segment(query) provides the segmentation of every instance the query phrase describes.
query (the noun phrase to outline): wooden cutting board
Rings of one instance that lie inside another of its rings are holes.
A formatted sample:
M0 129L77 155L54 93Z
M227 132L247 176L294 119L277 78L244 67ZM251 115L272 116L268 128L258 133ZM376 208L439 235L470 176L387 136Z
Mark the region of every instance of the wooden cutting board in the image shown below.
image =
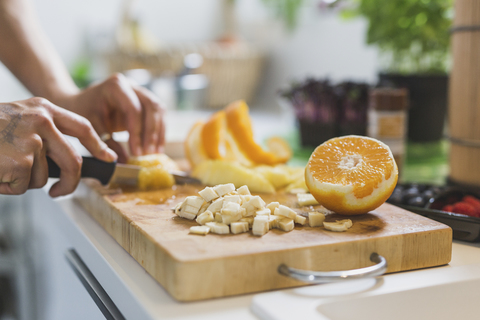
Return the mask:
M374 264L369 260L371 253L376 252L386 258L388 265L387 273L443 265L451 261L452 231L448 226L385 203L376 210L364 215L348 217L353 221L353 225L348 231L339 233L317 228L296 225L294 231L286 232L274 229L262 237L257 237L249 233L234 235L220 235L210 234L203 236L189 234L189 228L198 223L175 216L171 209L177 203L202 189L191 186L176 186L168 190L144 192L109 190L93 180L86 180L81 184L77 193L79 201L104 229L176 299L182 301L190 301L306 285L301 282L280 275L277 271L278 266L283 263L294 268L319 271L346 270L364 267ZM266 202L277 201L293 208L298 212L307 212L315 208L299 208L295 195L287 194L261 195ZM333 221L342 217L335 214L327 216L326 221Z

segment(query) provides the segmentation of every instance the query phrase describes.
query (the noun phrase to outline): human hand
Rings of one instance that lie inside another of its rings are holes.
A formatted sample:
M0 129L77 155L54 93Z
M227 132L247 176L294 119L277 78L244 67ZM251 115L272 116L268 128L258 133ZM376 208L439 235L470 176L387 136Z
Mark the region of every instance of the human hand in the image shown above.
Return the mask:
M155 95L143 87L131 84L129 80L121 74L115 74L103 82L95 84L76 94L60 97L55 101L58 105L83 116L91 122L98 134L102 135L125 130L129 131L129 147L132 155L137 156L144 154L159 153L163 151L165 129L163 116L164 111ZM126 161L127 155L120 144L111 139L105 142L118 154L120 163Z
M28 189L44 187L48 179L47 155L61 168L60 180L51 187L49 194L53 197L69 194L74 191L79 181L81 172L82 158L61 133L75 137L98 159L109 162L117 160L117 156L99 137L88 120L74 113L61 108L42 98L33 98L25 100L8 103L0 103L0 194L22 194Z

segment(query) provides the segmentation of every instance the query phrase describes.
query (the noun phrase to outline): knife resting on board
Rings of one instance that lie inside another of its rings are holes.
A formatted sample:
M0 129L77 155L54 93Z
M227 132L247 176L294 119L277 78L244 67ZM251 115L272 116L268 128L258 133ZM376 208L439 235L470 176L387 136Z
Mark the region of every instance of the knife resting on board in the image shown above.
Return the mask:
M85 178L88 177L97 179L104 185L108 184L111 182L121 185L136 186L138 181L138 176L142 167L134 165L122 164L115 162L105 162L95 158L83 156L83 161L81 171L81 177ZM201 184L199 180L189 176L184 171L168 171L174 176L176 184ZM49 177L54 178L58 178L60 175L60 168L51 158L47 157Z

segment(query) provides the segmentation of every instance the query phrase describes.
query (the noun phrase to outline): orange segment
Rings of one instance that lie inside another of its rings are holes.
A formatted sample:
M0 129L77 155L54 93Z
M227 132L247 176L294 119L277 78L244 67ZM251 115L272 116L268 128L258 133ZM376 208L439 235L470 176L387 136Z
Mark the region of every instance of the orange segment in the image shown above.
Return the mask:
M253 136L252 128L249 115L249 109L247 105L244 101L240 100L232 103L225 109L228 130L231 134L241 152L249 159L253 162L259 164L265 164L272 165L285 162L285 160L277 157L274 153L265 151L262 147L255 142Z
M204 145L202 141L202 131L204 124L202 121L197 121L191 129L185 141L185 154L187 159L192 167L204 161L209 159L204 149Z
M207 156L211 159L222 159L224 155L221 154L221 147L225 145L223 144L225 132L225 111L219 111L212 115L212 116L205 124L201 132L202 142L203 140L203 146Z
M398 179L398 169L389 147L380 141L371 138L359 136L346 136L328 140L314 150L307 165L305 173L305 181L308 188L317 201L328 209L341 214L361 214L373 210L386 201L393 191Z

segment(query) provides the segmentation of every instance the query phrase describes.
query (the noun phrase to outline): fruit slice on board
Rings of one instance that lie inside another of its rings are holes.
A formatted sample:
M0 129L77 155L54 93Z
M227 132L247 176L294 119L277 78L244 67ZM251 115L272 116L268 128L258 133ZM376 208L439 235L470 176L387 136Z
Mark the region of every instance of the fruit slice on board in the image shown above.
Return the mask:
M372 138L360 136L345 136L328 140L316 148L309 159L305 172L305 181L308 188L317 201L326 208L341 214L350 215L363 214L375 209L385 202L394 190L398 177L398 169L390 149L382 142Z
M220 160L208 160L201 163L194 168L192 172L192 176L201 180L204 184L212 186L227 183L233 183L237 189L238 188L246 184L251 192L268 193L274 193L275 189L271 183L265 178L257 173L253 170L245 167L235 162Z
M269 151L276 155L280 162L286 162L291 158L293 153L292 150L287 142L283 138L279 137L270 137L266 142L267 147Z
M185 143L185 154L192 168L203 161L208 160L208 157L203 145L202 138L202 131L204 124L202 121L197 121L193 126L187 136Z
M232 103L226 107L225 112L226 114L227 128L238 148L248 159L257 164L264 164L273 165L286 162L288 159L279 158L277 155L272 152L265 151L262 147L255 142L249 115L249 109L247 105L244 101L240 100Z
M225 111L220 111L213 114L210 118L204 125L201 132L201 138L203 142L203 146L205 151L208 158L213 159L223 159L225 155L224 143L225 137L226 126L225 117Z

